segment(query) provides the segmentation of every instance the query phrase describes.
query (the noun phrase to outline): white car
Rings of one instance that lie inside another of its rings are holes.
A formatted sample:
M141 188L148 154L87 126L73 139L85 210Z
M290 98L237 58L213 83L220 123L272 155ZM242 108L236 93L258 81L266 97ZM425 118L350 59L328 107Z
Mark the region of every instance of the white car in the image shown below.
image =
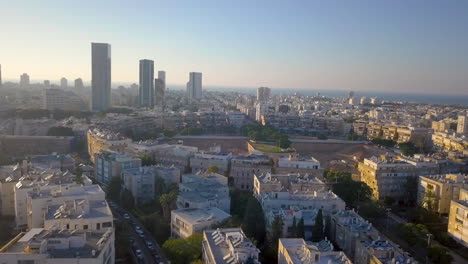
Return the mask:
M129 220L130 218L130 217L126 212L123 217L125 218L123 219Z
M136 257L140 259L143 258L143 254L141 250L140 249L136 249L135 251L135 255L138 256Z

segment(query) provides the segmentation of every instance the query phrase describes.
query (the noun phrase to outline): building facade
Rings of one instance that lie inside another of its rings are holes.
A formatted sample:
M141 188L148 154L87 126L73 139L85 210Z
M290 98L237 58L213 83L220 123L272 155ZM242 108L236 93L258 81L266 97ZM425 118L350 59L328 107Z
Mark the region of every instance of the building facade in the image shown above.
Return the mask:
M154 106L154 61L145 59L139 61L139 107L153 108Z
M92 111L102 111L107 109L111 107L111 48L110 44L104 43L92 43L92 78L91 82L92 92Z

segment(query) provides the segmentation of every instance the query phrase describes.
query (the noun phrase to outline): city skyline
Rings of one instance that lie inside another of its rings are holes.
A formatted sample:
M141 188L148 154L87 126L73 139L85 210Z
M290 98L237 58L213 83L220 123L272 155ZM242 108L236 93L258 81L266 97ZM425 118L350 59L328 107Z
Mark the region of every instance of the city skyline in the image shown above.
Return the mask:
M47 1L39 3L16 2L7 4L3 17L11 23L4 33L11 38L4 43L0 54L4 80L18 80L21 73L28 73L32 80L57 80L64 77L70 80L80 77L87 83L91 78L89 42L105 42L114 46L112 75L115 82L138 83L138 62L141 57L158 61L158 67L168 72L168 84L184 85L188 72L203 72L206 86L216 86L291 88L301 90L332 90L381 91L425 93L467 94L468 72L468 39L466 31L468 3L450 1L442 3L434 1L394 1L387 3L360 1L352 3L298 1L295 5L286 5L278 1L230 3L206 2L196 4L182 1L167 3L161 2L138 6L122 2L74 3L74 9L82 15L70 20L67 3ZM57 16L47 16L43 10L54 12ZM41 39L40 43L31 44L30 39ZM101 12L107 9L114 11L107 14ZM20 48L23 53L10 52Z

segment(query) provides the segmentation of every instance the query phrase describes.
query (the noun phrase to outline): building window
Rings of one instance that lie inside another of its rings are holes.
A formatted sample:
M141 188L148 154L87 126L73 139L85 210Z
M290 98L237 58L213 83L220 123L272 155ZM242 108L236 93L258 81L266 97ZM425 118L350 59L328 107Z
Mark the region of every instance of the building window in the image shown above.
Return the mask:
M112 227L112 222L104 222L103 224L102 222L102 227L105 228Z
M88 229L88 225L83 225L83 229L86 230Z

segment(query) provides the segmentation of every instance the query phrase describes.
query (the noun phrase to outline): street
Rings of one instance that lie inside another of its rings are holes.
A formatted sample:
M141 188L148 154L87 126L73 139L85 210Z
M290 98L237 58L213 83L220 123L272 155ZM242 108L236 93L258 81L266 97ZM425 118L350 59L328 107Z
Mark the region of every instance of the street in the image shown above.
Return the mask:
M167 264L169 263L155 239L153 237L151 233L147 231L145 227L129 212L121 207L117 204L111 201L108 201L113 213L115 218L124 223L128 225L129 229L131 232L132 255L134 259L135 263L150 264L150 263L163 264ZM142 257L138 258L136 252L137 249L140 249L142 253ZM147 244L148 242L153 244L153 250L150 249ZM141 229L140 233L136 231L137 226ZM139 237L141 232L145 237Z

